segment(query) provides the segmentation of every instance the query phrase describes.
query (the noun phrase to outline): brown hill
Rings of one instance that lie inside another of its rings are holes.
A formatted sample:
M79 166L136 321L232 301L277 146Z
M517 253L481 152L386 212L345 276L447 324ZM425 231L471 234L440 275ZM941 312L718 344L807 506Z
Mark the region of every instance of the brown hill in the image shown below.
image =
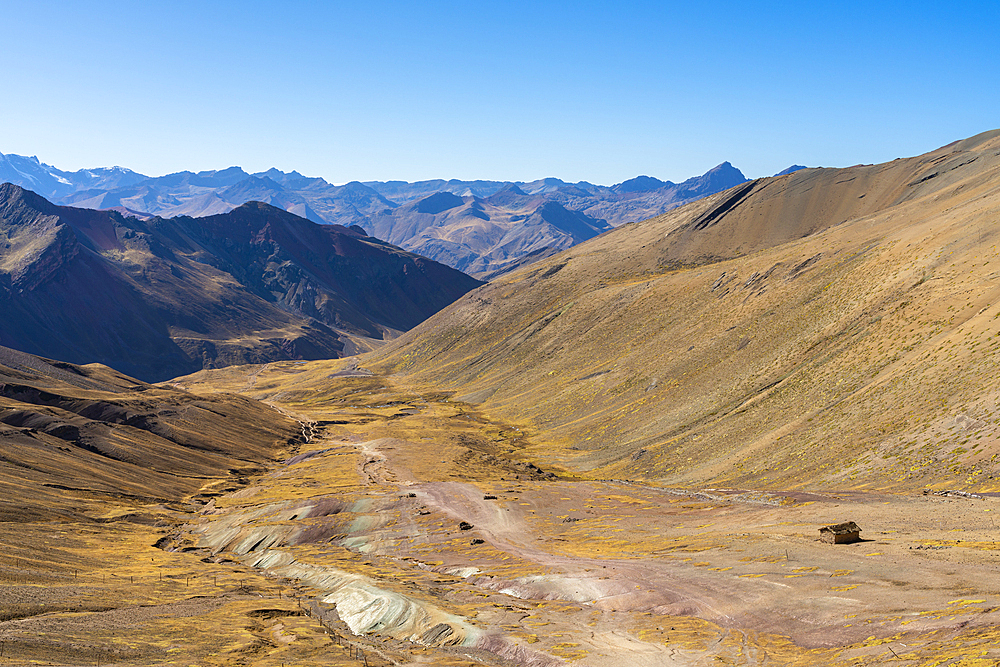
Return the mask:
M539 460L600 476L655 480L666 484L792 487L802 484L907 489L923 485L999 489L997 402L1000 386L992 370L1000 360L1000 294L994 285L1000 262L995 246L1000 195L1000 131L993 131L911 159L840 169L811 169L748 183L653 219L623 227L480 288L371 357L369 367L456 392L458 399L480 403L484 412L515 423L537 436Z
M0 522L88 520L88 513L104 513L106 503L124 499L141 504L179 501L216 482L223 482L232 472L244 475L259 469L299 434L299 424L258 402L233 395L198 397L173 388L148 385L100 365L79 366L46 360L0 346Z
M334 225L319 225L262 203L248 203L228 213L202 218L140 219L116 213L55 206L31 192L6 183L0 187L0 298L5 315L0 324L0 343L24 351L76 362L98 361L145 379L163 379L206 367L281 359L329 358L370 348L381 340L413 326L476 285L477 281L449 268L366 236L363 232Z

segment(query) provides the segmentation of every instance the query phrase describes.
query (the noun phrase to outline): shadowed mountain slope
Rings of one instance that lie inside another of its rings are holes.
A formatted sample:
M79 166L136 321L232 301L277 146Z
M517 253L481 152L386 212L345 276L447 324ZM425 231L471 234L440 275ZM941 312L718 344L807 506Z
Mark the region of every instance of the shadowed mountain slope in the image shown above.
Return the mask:
M318 225L263 203L248 203L226 214L207 217L141 220L114 212L58 207L29 191L6 183L0 189L0 298L5 315L0 324L0 343L17 349L76 362L98 361L145 379L163 379L206 367L294 358L327 358L370 348L377 341L411 327L479 283L457 271L340 226Z
M172 388L148 385L100 365L79 366L46 360L0 346L0 521L89 520L106 510L106 501L127 498L147 503L177 501L224 480L232 473L247 474L258 470L299 435L299 424L263 404L235 395L217 395L205 398Z
M489 414L518 423L538 437L540 459L601 476L656 480L667 484L795 487L805 483L843 487L910 488L926 485L1000 490L1000 383L994 371L1000 360L1000 253L1000 132L995 130L914 158L841 169L809 169L744 184L659 217L620 228L480 288L375 354L367 361L372 368L455 391L458 399L478 403Z

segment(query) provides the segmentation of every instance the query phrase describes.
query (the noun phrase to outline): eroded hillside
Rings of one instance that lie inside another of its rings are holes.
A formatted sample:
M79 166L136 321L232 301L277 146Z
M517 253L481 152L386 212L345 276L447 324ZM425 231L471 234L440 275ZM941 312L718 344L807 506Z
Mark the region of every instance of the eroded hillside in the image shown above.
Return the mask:
M118 499L139 503L178 502L197 493L210 491L212 485L233 473L244 475L263 470L262 466L300 435L299 423L255 401L234 395L199 397L173 388L151 386L99 365L78 366L41 359L0 346L0 522L31 520L80 520L95 512L104 513L104 503Z

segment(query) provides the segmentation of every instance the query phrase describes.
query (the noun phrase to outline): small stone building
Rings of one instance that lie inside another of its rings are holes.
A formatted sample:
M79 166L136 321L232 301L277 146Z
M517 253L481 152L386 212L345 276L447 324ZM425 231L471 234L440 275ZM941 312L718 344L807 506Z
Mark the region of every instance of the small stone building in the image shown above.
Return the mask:
M855 522L851 521L823 527L819 529L821 541L833 544L850 543L860 541L860 529Z

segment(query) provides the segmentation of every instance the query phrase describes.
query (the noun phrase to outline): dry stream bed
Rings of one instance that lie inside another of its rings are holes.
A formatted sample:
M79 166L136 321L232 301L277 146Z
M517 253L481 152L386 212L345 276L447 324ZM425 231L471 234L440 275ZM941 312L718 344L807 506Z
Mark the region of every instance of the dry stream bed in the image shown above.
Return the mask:
M281 384L281 373L300 372L290 365L230 379L304 421L311 441L235 492L211 484L187 505L94 506L93 523L0 525L0 664L113 665L419 665L621 665L814 665L818 664L985 665L1000 662L997 499L820 491L809 493L729 489L679 490L648 484L587 479L528 463L542 458L515 428L498 424L443 395L399 390L370 377L337 377L336 389L313 395ZM864 542L833 546L817 541L819 526L848 520L860 523Z

